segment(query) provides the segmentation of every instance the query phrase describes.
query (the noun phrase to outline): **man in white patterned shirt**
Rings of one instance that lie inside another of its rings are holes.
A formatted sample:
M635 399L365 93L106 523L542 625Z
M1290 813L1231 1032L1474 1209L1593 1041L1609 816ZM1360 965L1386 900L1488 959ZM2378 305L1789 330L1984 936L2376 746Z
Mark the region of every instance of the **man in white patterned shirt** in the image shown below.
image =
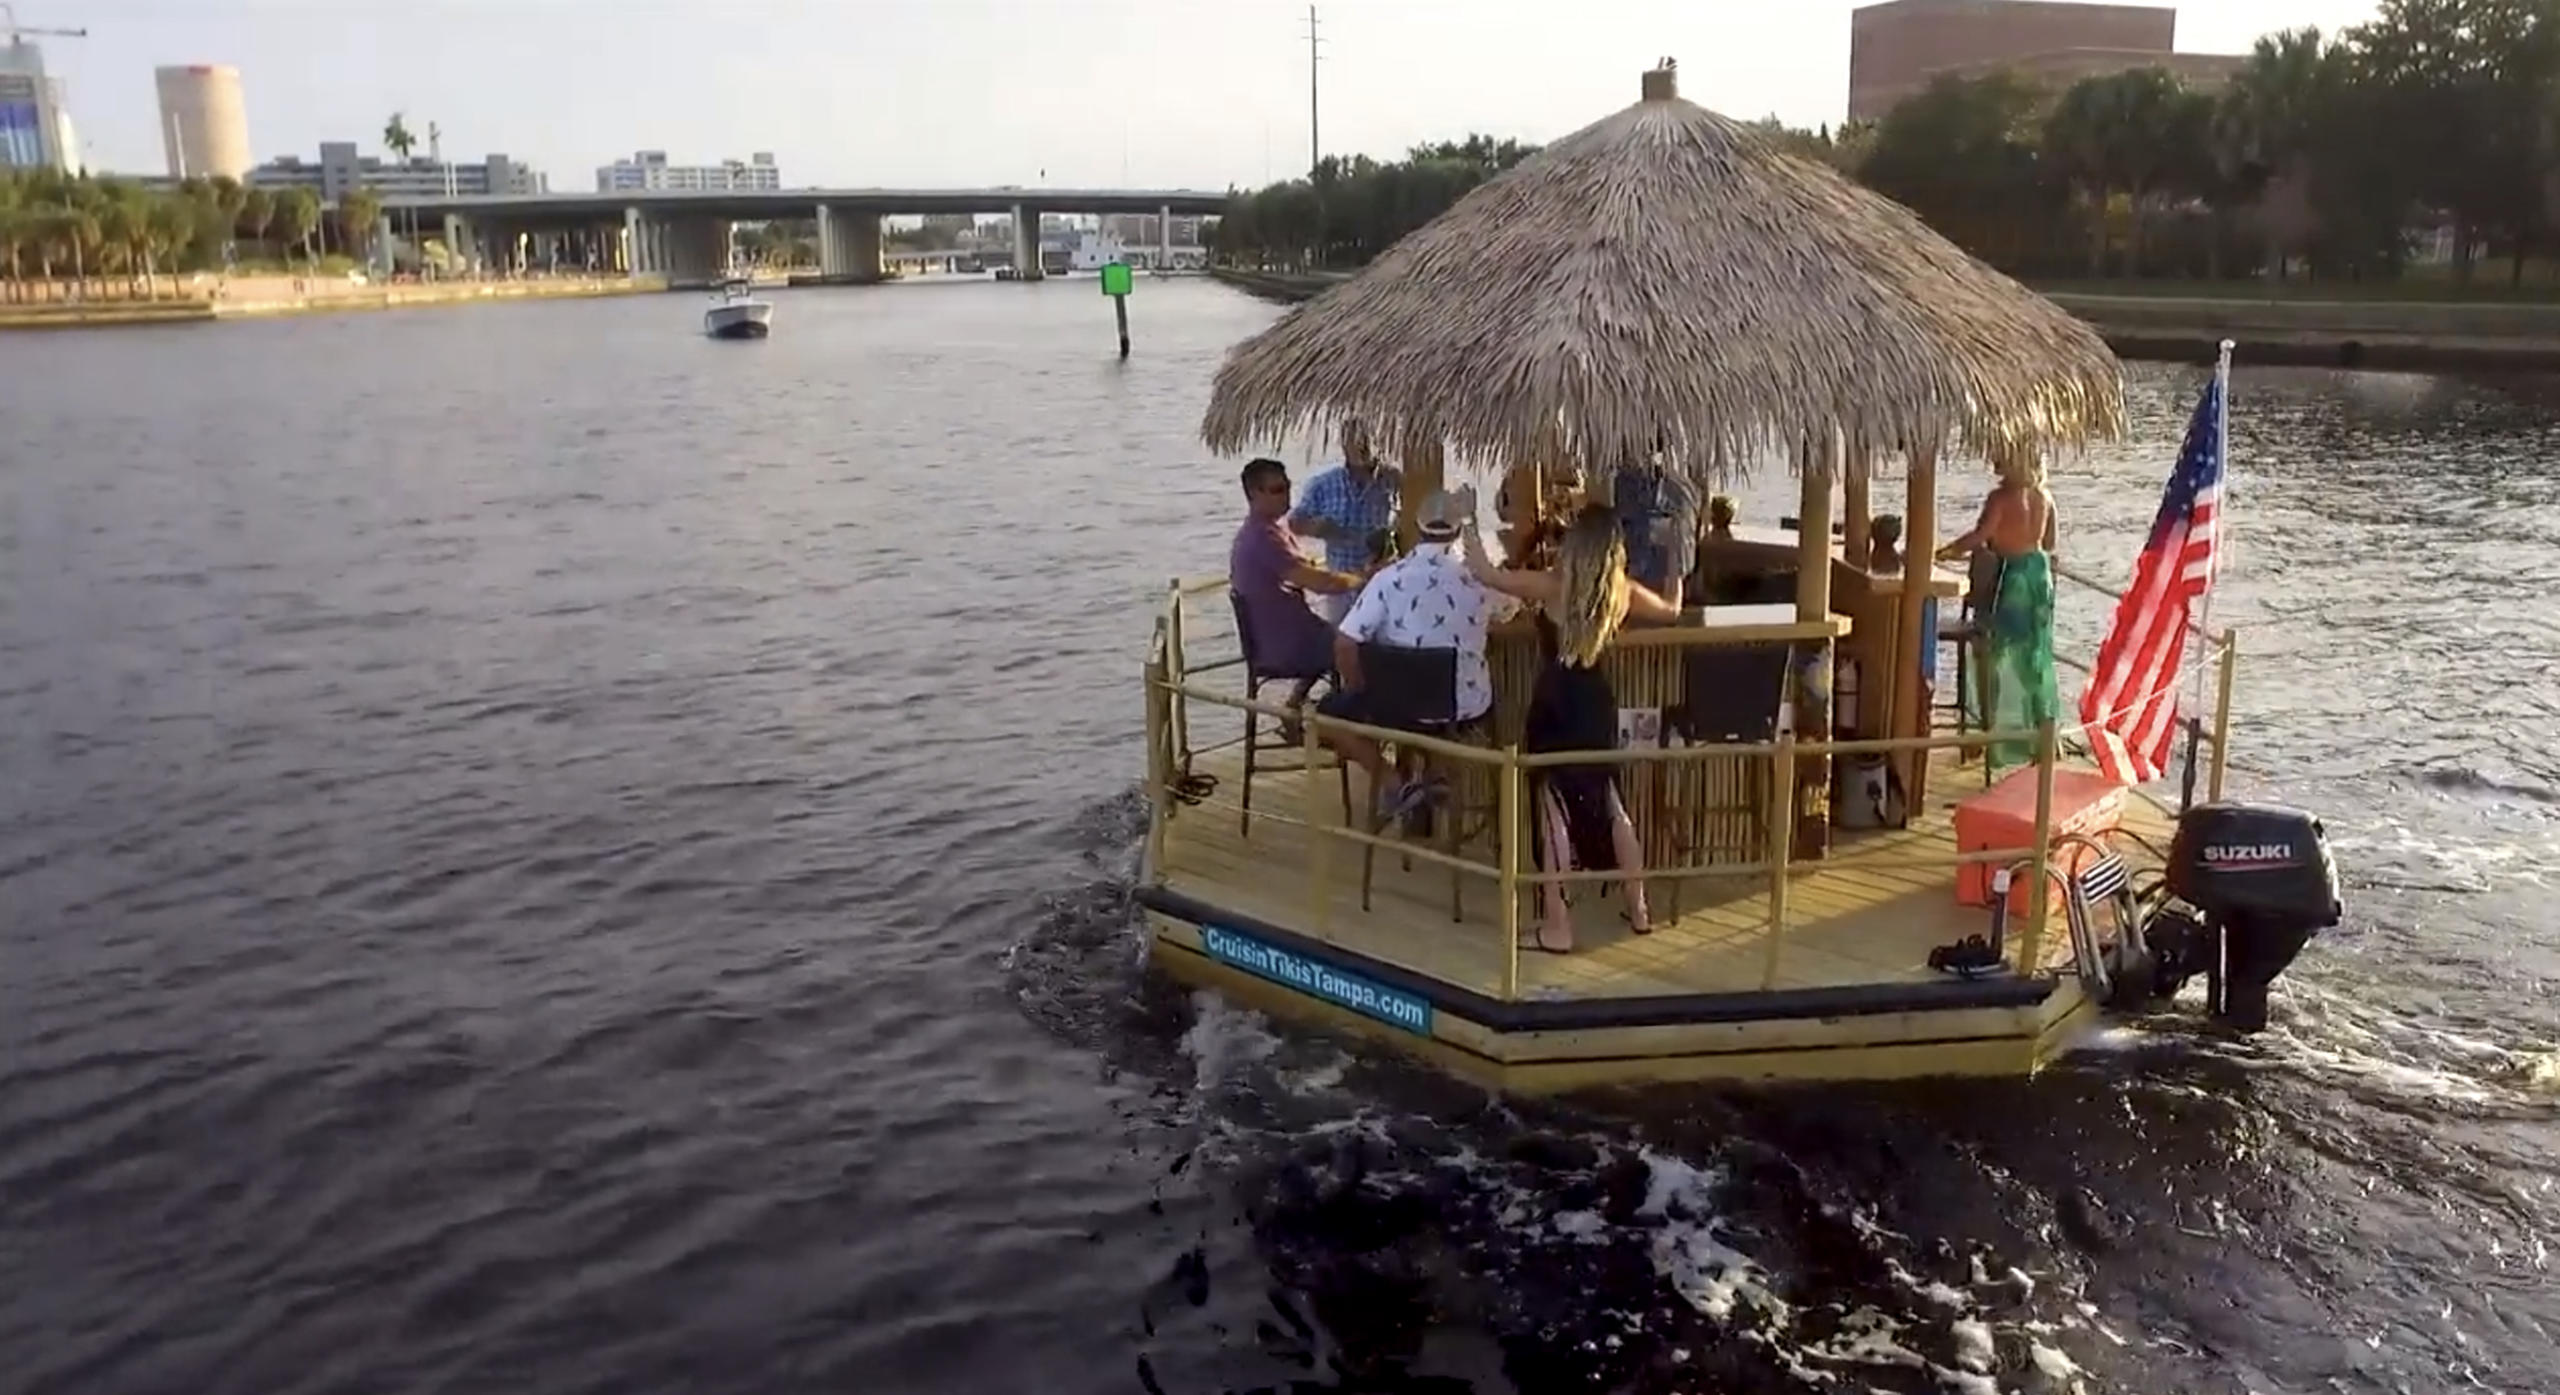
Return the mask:
M1415 518L1419 539L1413 550L1373 575L1339 625L1333 648L1340 685L1318 704L1319 713L1372 725L1384 725L1364 697L1359 648L1362 643L1455 650L1455 717L1462 726L1487 715L1494 699L1486 650L1490 626L1513 606L1470 574L1459 545L1463 529L1476 526L1473 490L1456 494L1438 491L1425 500ZM1401 778L1389 783L1378 743L1348 733L1327 733L1327 744L1367 772L1382 822L1413 811L1428 797L1428 791Z

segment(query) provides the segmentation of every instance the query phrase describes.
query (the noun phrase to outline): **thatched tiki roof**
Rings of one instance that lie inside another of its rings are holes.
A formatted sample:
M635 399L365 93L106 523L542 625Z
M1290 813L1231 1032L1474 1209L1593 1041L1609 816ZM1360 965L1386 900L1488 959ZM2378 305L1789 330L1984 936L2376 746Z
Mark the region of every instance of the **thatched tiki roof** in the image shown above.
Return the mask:
M1668 66L1645 75L1645 100L1552 144L1399 242L1371 266L1233 350L1217 375L1201 434L1214 450L1232 452L1361 415L1391 454L1439 445L1490 464L1567 454L1602 472L1644 460L1665 435L1674 469L1716 483L1772 448L1789 454L1844 432L1851 456L1955 441L1971 452L2070 445L2118 432L2123 414L2119 364L2094 331L1934 233L1916 215L1824 166L1782 152L1750 128L1676 97Z

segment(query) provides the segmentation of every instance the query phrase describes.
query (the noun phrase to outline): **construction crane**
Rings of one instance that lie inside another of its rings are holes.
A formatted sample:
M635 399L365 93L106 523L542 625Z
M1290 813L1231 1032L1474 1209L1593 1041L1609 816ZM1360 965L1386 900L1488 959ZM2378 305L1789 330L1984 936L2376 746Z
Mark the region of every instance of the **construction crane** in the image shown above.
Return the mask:
M22 43L24 36L31 35L50 37L87 37L88 31L84 28L60 28L22 27L16 21L13 5L0 2L0 33L6 33L12 46Z

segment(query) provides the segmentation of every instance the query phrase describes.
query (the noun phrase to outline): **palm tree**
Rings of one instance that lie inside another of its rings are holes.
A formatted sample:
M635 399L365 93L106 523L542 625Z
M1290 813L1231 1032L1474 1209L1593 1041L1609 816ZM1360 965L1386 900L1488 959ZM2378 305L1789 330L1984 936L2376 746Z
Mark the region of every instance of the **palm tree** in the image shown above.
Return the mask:
M32 240L32 218L24 203L23 190L18 180L10 173L0 172L0 262L5 262L8 285L5 289L5 299L16 300L22 293L20 261L23 253Z
M2053 184L2037 145L2036 116L2045 100L2040 89L2011 71L1995 71L1975 80L1945 75L1894 108L1864 139L1858 176L1884 195L1908 206L1960 245L1995 263L2017 264L2032 252L2031 231L2046 226L2053 210Z
M5 262L8 283L5 290L5 299L12 301L22 298L24 291L21 264L22 255L32 245L34 219L28 211L19 206L0 207L0 262Z
M117 186L109 191L97 218L100 242L102 273L110 256L121 263L133 280L133 290L147 295L149 287L143 272L149 235L150 205L141 191L130 186Z
M57 243L72 259L75 296L85 296L90 268L102 248L102 230L99 215L83 207L62 207L51 212L51 227Z
M262 245L276 218L278 210L273 192L265 188L251 187L244 191L242 206L234 226L235 232L244 235L249 242Z
M2044 131L2046 151L2090 205L2092 219L2091 274L2102 275L2109 214L2115 195L2125 195L2130 211L2125 267L2127 276L2141 275L2146 217L2151 200L2175 185L2187 157L2182 153L2181 128L2190 118L2185 89L2169 71L2154 66L2085 79L2069 89L2048 117Z
M152 203L147 219L146 268L165 262L171 269L174 290L175 276L184 254L198 239L202 231L202 224L189 207L181 202L163 198Z
M381 196L372 189L359 187L351 189L341 197L339 208L342 237L347 251L352 255L360 249L369 258L372 251L372 243L382 212Z
M404 113L395 111L386 124L383 134L384 145L396 154L404 166L409 160L417 140L406 125ZM410 212L410 244L413 256L417 253L417 234L414 208Z
M2251 194L2266 243L2266 259L2278 281L2283 279L2302 228L2287 226L2302 220L2281 215L2307 205L2310 153L2317 108L2331 61L2320 29L2304 28L2263 36L2227 88L2224 101L2224 127L2232 158Z
M275 234L280 242L301 246L307 262L316 263L317 258L310 245L310 238L320 224L321 210L318 195L308 188L295 187L284 190L273 204Z

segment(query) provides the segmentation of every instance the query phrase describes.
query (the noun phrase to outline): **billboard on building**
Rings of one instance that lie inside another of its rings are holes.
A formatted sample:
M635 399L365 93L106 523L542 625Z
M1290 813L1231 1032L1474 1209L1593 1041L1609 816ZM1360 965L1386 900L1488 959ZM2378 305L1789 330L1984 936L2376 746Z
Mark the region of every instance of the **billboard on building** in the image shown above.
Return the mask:
M0 165L23 168L34 168L46 165L42 112L34 102L21 100L0 100Z

